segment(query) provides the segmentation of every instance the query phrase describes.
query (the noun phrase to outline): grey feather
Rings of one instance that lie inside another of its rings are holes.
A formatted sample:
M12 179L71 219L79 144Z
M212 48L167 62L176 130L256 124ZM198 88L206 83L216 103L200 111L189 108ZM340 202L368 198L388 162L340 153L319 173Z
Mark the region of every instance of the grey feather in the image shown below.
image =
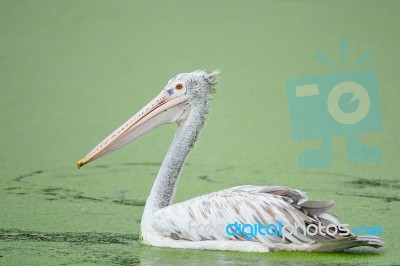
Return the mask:
M328 210L334 206L334 201L307 201L303 203L300 206L307 211L309 215L316 215L318 214L327 212Z

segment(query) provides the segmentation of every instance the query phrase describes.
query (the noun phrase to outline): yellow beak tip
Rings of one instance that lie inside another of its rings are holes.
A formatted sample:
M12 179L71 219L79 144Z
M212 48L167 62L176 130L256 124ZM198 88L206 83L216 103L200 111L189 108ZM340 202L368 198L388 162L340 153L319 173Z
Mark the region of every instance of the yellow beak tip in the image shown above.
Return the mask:
M79 169L88 162L83 159L82 159L78 161L77 164L77 168Z

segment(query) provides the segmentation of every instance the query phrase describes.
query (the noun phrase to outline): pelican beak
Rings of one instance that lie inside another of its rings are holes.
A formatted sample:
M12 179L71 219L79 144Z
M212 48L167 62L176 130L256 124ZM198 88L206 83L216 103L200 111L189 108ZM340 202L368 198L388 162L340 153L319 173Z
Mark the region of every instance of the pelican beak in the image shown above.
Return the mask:
M110 153L120 148L126 144L136 139L159 125L176 122L181 123L186 117L187 113L190 109L187 96L185 95L175 96L174 94L170 95L169 91L165 89L157 96L126 122L113 132L101 142L82 159L77 162L77 167L79 168L88 163L102 156Z

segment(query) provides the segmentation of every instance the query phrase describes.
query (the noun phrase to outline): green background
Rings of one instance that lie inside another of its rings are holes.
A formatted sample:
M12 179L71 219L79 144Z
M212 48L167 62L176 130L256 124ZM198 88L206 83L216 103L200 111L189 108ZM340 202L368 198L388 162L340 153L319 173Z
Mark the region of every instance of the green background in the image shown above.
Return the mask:
M0 264L154 264L185 265L236 264L301 265L338 263L349 264L394 265L400 261L398 224L400 209L399 123L400 1L96 1L1 1L0 6L0 179ZM137 242L144 202L176 128L173 124L159 128L119 151L78 170L74 164L108 134L132 115L157 94L172 76L197 69L222 69L220 83L212 104L208 122L184 169L177 189L176 202L217 190L243 184L266 185L284 185L303 190L313 199L333 199L337 203L333 211L352 227L378 225L384 228L385 249L376 250L363 248L350 252L330 254L280 252L263 254L210 251L185 251L142 246ZM285 82L291 78L323 75L363 69L376 70L382 125L382 131L360 135L359 142L377 146L383 155L379 164L348 164L345 159L346 137L340 136L333 139L334 165L327 169L301 169L296 160L302 151L320 146L319 140L295 142L291 134L289 110ZM325 65L315 59L315 53L320 51L336 63L340 62L338 41L342 38L349 40L348 59L345 65L334 68ZM351 64L368 48L375 55L353 69Z

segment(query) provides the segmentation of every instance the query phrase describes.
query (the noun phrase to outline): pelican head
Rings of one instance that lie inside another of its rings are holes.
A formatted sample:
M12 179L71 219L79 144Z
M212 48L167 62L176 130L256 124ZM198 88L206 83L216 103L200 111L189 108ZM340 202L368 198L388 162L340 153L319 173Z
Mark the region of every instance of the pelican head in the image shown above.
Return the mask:
M158 95L125 123L118 128L102 141L83 158L76 163L78 168L102 156L110 153L120 148L126 144L136 139L159 125L177 122L180 125L184 123L192 107L195 107L207 105L211 93L215 92L215 87L217 78L219 71L208 72L199 70L189 73L183 73L178 75L171 79Z

